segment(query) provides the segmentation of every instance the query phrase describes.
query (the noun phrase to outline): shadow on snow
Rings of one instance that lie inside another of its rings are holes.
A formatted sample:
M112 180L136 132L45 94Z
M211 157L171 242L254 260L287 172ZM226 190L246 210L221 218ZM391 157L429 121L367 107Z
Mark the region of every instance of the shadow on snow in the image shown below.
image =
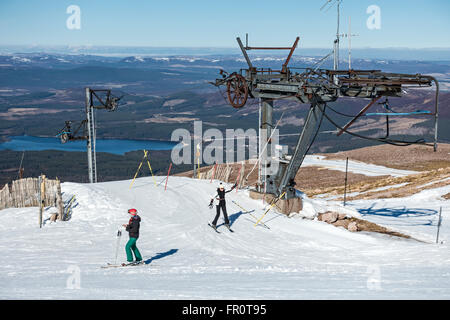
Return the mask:
M374 209L375 204L370 207L363 209L358 209L359 213L364 216L378 216L398 218L419 218L426 217L437 216L438 211L433 209L419 208L396 207L390 208L384 208ZM426 219L428 220L420 225L432 225L434 219Z
M165 257L175 254L178 250L179 249L171 249L167 251L162 253L158 253L154 256L149 259L145 260L144 263L146 264L150 264L152 261L164 258Z
M242 210L240 211L232 214L227 218L229 218L230 226L231 227L236 220L242 215L245 214L243 215L256 211L254 210L243 212ZM222 223L217 226L218 227L224 225L224 223Z

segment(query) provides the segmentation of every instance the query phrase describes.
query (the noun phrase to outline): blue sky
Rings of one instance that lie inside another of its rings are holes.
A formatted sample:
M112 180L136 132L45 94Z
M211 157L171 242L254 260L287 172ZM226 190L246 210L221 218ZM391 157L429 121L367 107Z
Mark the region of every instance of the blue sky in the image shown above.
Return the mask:
M245 32L249 33L250 45L290 45L298 34L301 38L299 46L309 48L321 48L330 47L335 34L336 22L336 12L335 7L326 12L319 11L325 0L228 0L224 1L210 0L18 0L0 0L0 45L104 45L137 46L202 47L236 47L235 36L245 37ZM450 48L450 0L343 0L341 30L347 32L349 15L352 22L352 32L359 35L352 39L352 47L394 47L427 48L435 47ZM81 30L70 30L65 26L69 15L65 11L69 5L78 5L81 10ZM369 30L365 24L370 15L365 12L369 5L378 5L381 10L381 30ZM347 45L347 40L343 40L343 46Z

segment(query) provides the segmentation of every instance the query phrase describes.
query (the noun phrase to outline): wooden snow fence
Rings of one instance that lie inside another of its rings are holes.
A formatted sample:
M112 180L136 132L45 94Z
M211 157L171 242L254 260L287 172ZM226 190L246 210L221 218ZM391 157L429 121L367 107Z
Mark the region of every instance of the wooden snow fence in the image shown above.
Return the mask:
M63 209L64 210L61 192L61 185L59 180L46 179L44 175L39 178L26 178L13 181L11 185L6 184L0 192L0 209L10 208L52 206L58 208L58 219L62 219ZM38 182L42 180L42 185ZM43 192L41 195L41 189Z
M216 169L214 165L208 170L199 173L199 179L203 179L210 180L213 178L216 180L222 181L228 183L238 183L238 187L240 188L244 185L245 171L245 164L240 163L236 163L230 164L227 163L223 164L218 164ZM235 181L238 179L239 177L239 181Z

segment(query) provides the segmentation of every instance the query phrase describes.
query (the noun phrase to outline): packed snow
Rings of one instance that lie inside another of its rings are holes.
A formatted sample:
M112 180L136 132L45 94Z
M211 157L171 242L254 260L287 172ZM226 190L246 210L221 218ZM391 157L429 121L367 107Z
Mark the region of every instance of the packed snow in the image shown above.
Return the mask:
M288 217L271 210L262 220L266 226L254 224L265 212L268 203L250 199L247 190L234 190L227 194L227 208L234 233L230 233L219 218L219 235L206 224L213 219L215 211L208 208L209 201L217 186L218 181L198 180L182 177L170 177L165 191L163 177L156 177L156 185L151 177L136 179L130 190L130 180L92 184L62 183L62 189L65 202L74 194L76 199L70 221L49 222L48 217L57 209L49 208L45 214L45 225L39 229L37 207L0 210L0 299L7 299L405 299L450 299L450 252L447 242L450 226L448 222L450 202L440 197L450 191L450 187L427 190L408 198L385 200L361 200L350 202L345 208L338 202L304 198L304 210ZM365 232L351 232L314 219L318 212L334 211L370 220L414 236L418 241ZM108 263L114 263L117 241L119 239L118 263L126 260L124 247L128 237L127 231L118 239L117 232L129 218L127 212L128 208L136 208L142 219L140 236L137 245L146 263L142 266L118 268L100 268ZM440 238L444 243L434 244L440 205L443 217ZM244 210L234 204L232 200L238 203Z

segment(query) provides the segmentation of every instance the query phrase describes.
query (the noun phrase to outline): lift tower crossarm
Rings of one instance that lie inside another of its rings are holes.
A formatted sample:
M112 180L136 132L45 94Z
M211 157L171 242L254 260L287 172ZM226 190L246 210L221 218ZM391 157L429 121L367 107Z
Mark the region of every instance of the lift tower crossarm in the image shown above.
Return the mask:
M296 39L294 43L291 47L251 47L247 45L245 47L242 43L241 39L238 36L236 39L241 50L248 65L250 70L254 69L250 59L247 53L248 50L289 50L289 53L287 58L282 66L281 72L286 74L287 70L287 66L296 48L297 48L300 37L296 37Z

